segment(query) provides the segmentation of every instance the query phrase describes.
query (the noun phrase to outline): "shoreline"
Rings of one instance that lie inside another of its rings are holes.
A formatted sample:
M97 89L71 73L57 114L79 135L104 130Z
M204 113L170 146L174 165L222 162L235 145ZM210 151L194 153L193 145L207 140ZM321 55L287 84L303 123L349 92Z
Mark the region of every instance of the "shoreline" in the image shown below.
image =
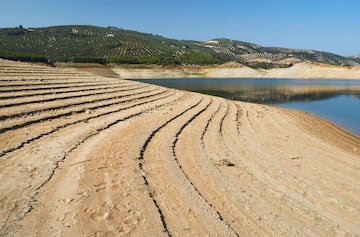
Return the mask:
M175 78L250 78L283 78L306 79L343 79L360 80L360 67L345 67L311 63L298 63L289 68L281 68L265 70L263 69L255 69L244 66L240 64L233 63L230 63L218 66L187 66L171 68L162 67L150 68L124 68L117 66L109 68L114 72L119 75L120 78L128 79Z
M271 106L279 108L293 110L307 114L309 114L315 117L322 119L327 122L331 123L347 132L354 134L356 136L360 137L360 132L359 127L356 127L356 124L352 123L348 121L344 121L343 119L340 121L336 121L336 116L330 116L329 114L325 114L315 110L307 108L299 108L287 106L283 106L276 104L272 104L269 106Z
M317 236L360 235L359 198L360 138L325 120L302 112L250 103L227 100L217 97L156 86L118 78L102 77L78 71L0 60L1 83L3 92L0 101L1 130L0 137L0 236L47 236L52 235L99 236L167 236L171 235L186 236L293 236L302 235Z

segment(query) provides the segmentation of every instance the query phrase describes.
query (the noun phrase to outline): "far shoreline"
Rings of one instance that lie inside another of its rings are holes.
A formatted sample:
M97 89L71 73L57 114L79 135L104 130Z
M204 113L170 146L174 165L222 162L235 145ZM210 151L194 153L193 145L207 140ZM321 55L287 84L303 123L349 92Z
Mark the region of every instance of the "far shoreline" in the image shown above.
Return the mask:
M117 77L124 79L149 79L194 78L275 78L298 79L333 79L337 80L341 79L350 80L360 80L360 66L339 66L306 62L298 63L288 68L258 69L251 68L237 63L229 63L213 66L190 65L176 66L140 65L109 65L103 66L80 64L82 65L61 64L55 66L62 67L73 67L80 71L84 71L93 73L104 76Z

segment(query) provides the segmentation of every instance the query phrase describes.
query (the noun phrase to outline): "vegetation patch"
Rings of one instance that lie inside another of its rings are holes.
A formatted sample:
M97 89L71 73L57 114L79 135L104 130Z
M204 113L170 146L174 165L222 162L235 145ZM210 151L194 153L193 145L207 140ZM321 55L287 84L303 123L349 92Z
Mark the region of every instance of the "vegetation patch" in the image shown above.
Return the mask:
M249 67L256 69L265 69L282 68L288 68L293 66L293 64L292 63L286 64L275 63L259 62L243 62L241 63Z
M2 58L16 61L33 62L39 62L48 63L49 61L46 57L41 55L29 53L13 52L0 52L0 58Z

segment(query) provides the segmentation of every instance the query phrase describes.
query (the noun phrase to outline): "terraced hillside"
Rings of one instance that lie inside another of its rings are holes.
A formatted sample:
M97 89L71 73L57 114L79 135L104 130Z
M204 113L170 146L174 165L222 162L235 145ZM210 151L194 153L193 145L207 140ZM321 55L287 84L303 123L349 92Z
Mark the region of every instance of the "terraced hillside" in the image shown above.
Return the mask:
M211 48L217 53L224 55L232 59L234 58L239 61L253 67L260 67L267 64L270 66L272 65L278 67L285 67L300 62L304 62L304 61L338 65L348 65L352 66L359 65L354 59L340 56L332 53L313 50L305 50L274 47L263 47L259 45L235 40L223 39L215 39L206 42L202 42L201 45Z
M20 27L0 29L0 54L5 56L9 53L25 53L45 56L51 61L61 61L84 60L84 56L88 62L90 56L103 63L110 62L120 63L171 64L210 64L237 61L257 68L288 67L295 63L306 61L338 65L360 65L356 60L329 53L312 50L302 50L282 48L263 47L255 44L240 41L225 39L216 39L204 42L169 39L164 37L111 27L104 28L92 26L72 25L68 26L58 26L39 28L27 28Z
M236 102L214 97L113 78L106 78L68 70L63 70L36 65L0 60L0 236L7 236L335 236L360 235L359 171L360 138L322 120L303 113L253 104Z
M196 51L200 51L201 47L197 46L190 42L169 39L155 35L142 33L110 27L105 28L92 26L81 26L76 25L72 26L59 26L40 28L23 29L15 28L0 29L0 51L30 53L44 55L53 61L71 60L75 57L80 56L98 57L110 60L114 57L130 57L128 58L155 57L163 58L170 57L180 57L187 52ZM211 50L203 50L207 53Z

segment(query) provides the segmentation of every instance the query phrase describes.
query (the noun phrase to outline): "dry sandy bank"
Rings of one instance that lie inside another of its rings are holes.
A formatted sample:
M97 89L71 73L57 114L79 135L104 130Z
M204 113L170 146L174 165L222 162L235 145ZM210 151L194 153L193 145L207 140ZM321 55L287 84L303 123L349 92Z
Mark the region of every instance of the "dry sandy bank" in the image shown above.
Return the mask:
M115 67L111 69L122 78L132 79L133 78L172 78L195 77L218 78L240 78L244 77L251 78L298 78L302 79L309 78L343 79L360 79L360 67L345 67L325 65L310 63L299 63L289 68L285 68L265 70L258 70L236 64L231 63L216 67L190 67L168 68L142 69L132 69Z
M360 235L360 137L351 134L324 120L299 112L246 103L240 103L219 98L113 78L107 78L76 72L0 60L0 236L356 236Z

